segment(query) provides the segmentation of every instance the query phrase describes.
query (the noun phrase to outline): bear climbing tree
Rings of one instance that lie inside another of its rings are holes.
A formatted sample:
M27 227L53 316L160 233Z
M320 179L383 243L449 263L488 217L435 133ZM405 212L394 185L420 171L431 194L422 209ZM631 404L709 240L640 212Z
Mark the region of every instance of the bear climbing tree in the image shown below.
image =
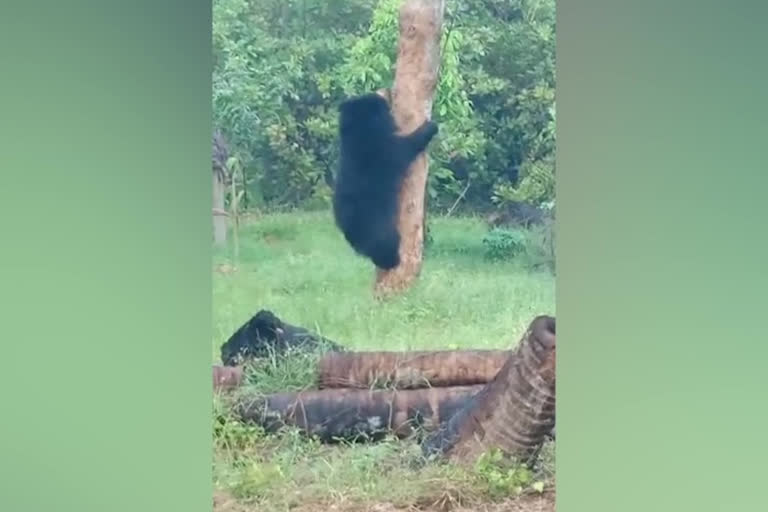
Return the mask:
M438 78L440 63L440 42L445 4L444 0L404 0L399 16L399 42L394 81L391 93L392 101L391 110L398 129L404 133L411 133L429 119ZM398 204L398 230L400 235L399 254L399 265L391 269L377 269L375 289L377 295L387 295L407 288L420 273L423 255L425 200L427 177L427 157L422 152L410 165L401 185Z
M438 131L438 127L434 122L426 120L410 134L398 134L387 99L377 92L364 95L346 100L339 106L340 124L340 164L334 187L333 208L336 223L350 245L360 254L370 259L379 269L394 269L400 264L400 236L398 230L398 198L403 179L411 164L426 148Z

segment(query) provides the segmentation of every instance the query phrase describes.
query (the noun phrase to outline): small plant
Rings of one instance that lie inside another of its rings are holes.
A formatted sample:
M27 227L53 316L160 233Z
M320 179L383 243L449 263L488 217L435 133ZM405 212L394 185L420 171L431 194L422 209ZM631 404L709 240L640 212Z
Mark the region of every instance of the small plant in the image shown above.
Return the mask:
M279 467L276 464L253 461L242 468L237 476L236 480L232 486L232 492L237 498L249 500L259 498L280 480L284 477Z
M429 225L425 225L424 232L424 248L428 248L432 246L434 242L434 236L431 229L430 229Z
M498 228L490 231L483 239L486 257L492 260L504 260L511 259L522 253L526 250L526 239L524 235L517 231L512 231Z
M230 415L229 411L223 410L222 406L215 404L213 428L214 445L219 448L235 456L236 454L246 452L255 446L259 440L263 438L265 434L261 427L244 424L238 421Z
M505 458L499 450L492 450L481 455L475 463L475 475L479 484L486 488L488 495L494 498L498 498L520 494L532 483L533 475L532 471L523 465Z

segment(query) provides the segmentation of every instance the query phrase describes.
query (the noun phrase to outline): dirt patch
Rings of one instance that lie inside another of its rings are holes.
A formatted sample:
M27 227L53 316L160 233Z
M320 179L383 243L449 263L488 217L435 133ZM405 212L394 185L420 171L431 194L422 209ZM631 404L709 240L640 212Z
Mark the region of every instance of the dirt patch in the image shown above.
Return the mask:
M503 502L483 505L475 505L471 507L449 508L432 507L424 508L411 507L403 508L386 503L359 505L350 504L346 505L310 504L302 505L293 509L294 512L555 512L555 492L546 492L540 495L530 495L508 500ZM215 490L213 498L213 512L258 512L258 506L249 507L239 503L236 499L226 493Z
M214 490L213 497L213 512L249 512L247 508L241 504L232 496L222 491Z
M555 492L546 492L542 494L532 494L510 499L498 503L476 504L459 507L444 507L439 506L416 509L400 509L394 508L381 510L388 512L427 512L555 512Z
M233 265L224 263L223 264L219 264L214 267L215 272L217 272L223 274L229 274L237 272L237 267Z

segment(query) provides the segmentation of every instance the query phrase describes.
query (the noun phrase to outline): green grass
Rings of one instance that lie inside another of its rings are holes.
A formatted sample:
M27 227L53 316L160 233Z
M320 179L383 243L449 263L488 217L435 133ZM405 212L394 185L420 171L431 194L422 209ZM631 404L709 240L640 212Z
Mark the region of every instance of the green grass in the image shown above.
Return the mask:
M422 273L415 285L402 296L382 302L372 296L374 273L370 263L354 254L333 225L329 212L272 214L254 219L240 226L239 257L234 262L231 248L215 253L215 265L235 265L236 272L213 271L214 328L212 353L214 362L219 362L219 346L259 309L268 309L287 322L310 328L352 349L372 350L445 349L456 348L508 348L517 342L534 315L555 313L554 277L544 270L532 271L528 260L496 261L486 258L483 239L488 229L477 219L430 219L434 243L427 249ZM424 506L436 501L476 503L499 496L499 478L488 469L468 470L443 463L417 468L418 446L406 441L341 447L320 445L297 435L269 436L231 421L217 427L214 463L215 484L246 502L258 503L257 510L284 511L298 504L356 503L363 510L370 503L387 502L402 506ZM262 391L292 390L312 383L311 358L286 362L270 361L259 370L259 386ZM544 474L535 478L547 478L552 469L551 448L547 450ZM515 478L500 481L511 489L519 483Z

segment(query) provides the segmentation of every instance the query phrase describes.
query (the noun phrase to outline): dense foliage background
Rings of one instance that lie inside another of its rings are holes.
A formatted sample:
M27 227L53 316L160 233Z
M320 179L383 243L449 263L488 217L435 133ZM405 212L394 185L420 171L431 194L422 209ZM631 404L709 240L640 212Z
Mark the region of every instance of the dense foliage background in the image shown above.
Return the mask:
M231 154L230 164L244 179L242 206L274 209L284 207L314 208L327 207L338 153L336 107L347 96L365 93L391 84L397 45L399 0L213 0L213 123L227 138ZM555 4L553 0L448 0L443 32L441 74L432 116L441 126L440 134L430 150L429 208L434 211L447 211L467 188L458 208L465 211L484 211L493 205L522 200L548 204L554 200L555 144Z

